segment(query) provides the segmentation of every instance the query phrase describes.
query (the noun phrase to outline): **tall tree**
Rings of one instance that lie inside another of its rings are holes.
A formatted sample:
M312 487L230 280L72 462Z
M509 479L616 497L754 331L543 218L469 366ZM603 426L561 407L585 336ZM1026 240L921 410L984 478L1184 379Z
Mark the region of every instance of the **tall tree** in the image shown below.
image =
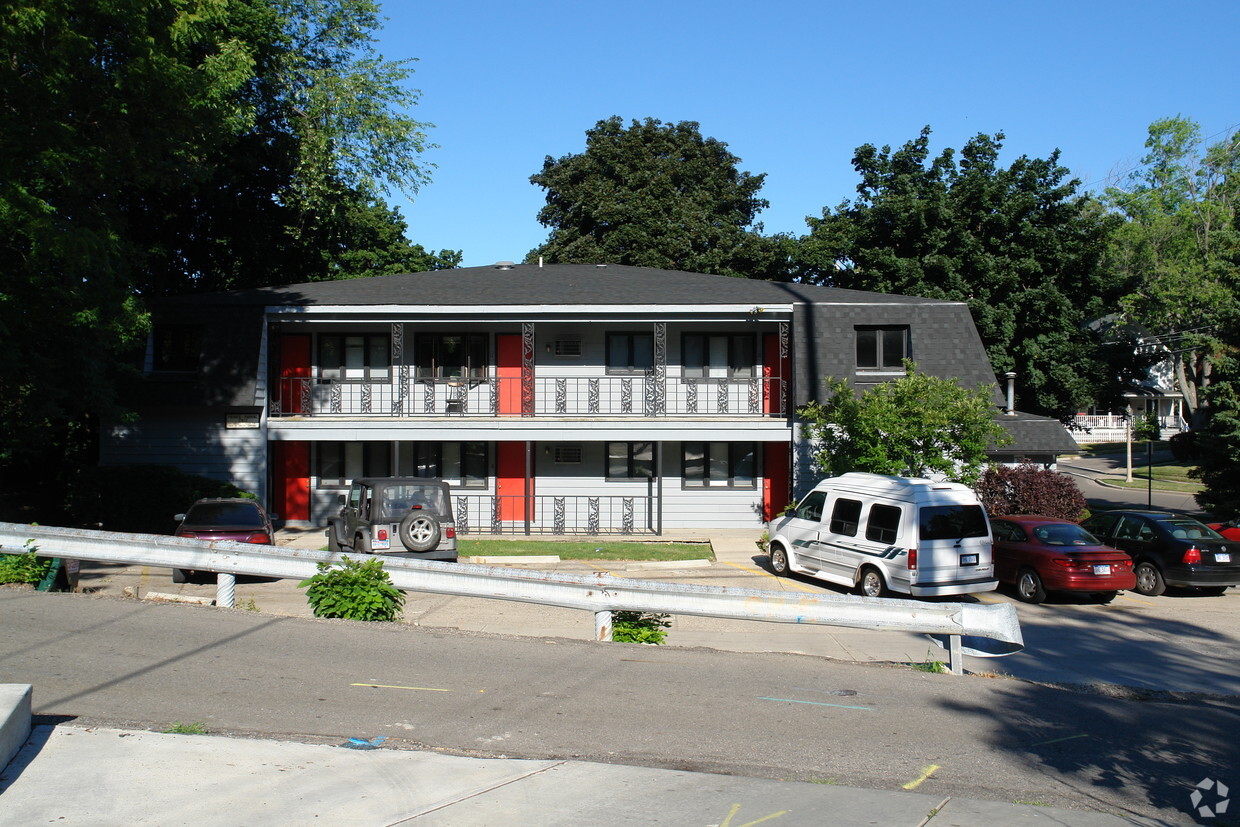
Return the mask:
M415 266L453 266L460 258L453 250L432 254L404 238L404 220L381 200L390 187L412 192L427 179L425 126L404 114L418 94L404 87L409 65L385 61L372 50L378 6L367 0L8 0L0 8L0 368L0 475L13 479L19 454L34 468L61 467L65 455L81 448L96 414L117 412L116 383L128 352L145 340L144 300L165 294L362 275Z
M852 163L861 177L856 197L807 220L811 233L802 240L801 258L810 280L835 286L967 302L996 373L1016 372L1022 407L1062 417L1074 413L1114 385L1113 369L1086 323L1113 311L1122 289L1101 265L1109 226L1114 221L1094 202L1076 192L1079 184L1058 161L1058 151L1045 160L1021 156L1005 168L998 163L1004 134L978 135L966 143L958 157L950 147L931 160L929 152L930 127L924 128L918 137L896 150L867 144L857 149Z
M1197 427L1207 420L1208 395L1201 393L1212 380L1213 354L1219 350L1221 333L1240 324L1240 133L1232 133L1212 145L1204 146L1198 125L1188 118L1163 118L1150 125L1141 166L1105 193L1107 204L1125 219L1113 236L1110 253L1114 268L1134 282L1134 289L1124 297L1123 306L1129 317L1149 329L1165 342L1175 342L1177 383Z
M788 278L791 240L785 237L764 237L756 216L769 202L757 196L766 175L739 171L740 159L729 152L724 142L702 136L698 122L663 123L651 118L625 126L621 117L611 117L586 130L586 151L554 159L547 155L541 172L531 176L530 181L546 190L546 204L538 213L538 221L551 230L548 240L525 256L528 263L543 259L550 263L612 263L758 278Z

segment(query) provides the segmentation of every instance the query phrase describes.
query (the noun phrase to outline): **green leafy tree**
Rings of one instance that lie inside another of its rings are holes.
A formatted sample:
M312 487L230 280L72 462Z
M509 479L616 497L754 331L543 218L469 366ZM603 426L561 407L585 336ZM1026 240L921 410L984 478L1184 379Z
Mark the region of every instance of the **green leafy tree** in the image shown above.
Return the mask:
M1196 495L1197 505L1223 519L1240 517L1240 441L1240 360L1237 348L1233 346L1216 358L1217 378L1203 391L1209 403L1210 417L1200 429L1193 431L1193 449L1197 464L1189 474L1201 481L1206 490Z
M967 302L995 372L1015 371L1023 408L1064 418L1094 400L1101 389L1112 388L1115 367L1086 323L1112 312L1124 287L1101 266L1108 232L1115 219L1077 190L1079 184L1058 161L1058 151L1043 159L1022 156L1004 168L998 161L1004 134L977 135L957 154L949 147L931 160L929 152L930 129L926 126L917 138L894 150L868 144L858 148L852 162L861 178L855 199L807 220L811 233L801 240L800 261L808 279L826 285Z
M1106 191L1106 202L1124 220L1113 235L1110 251L1112 266L1134 284L1121 303L1129 317L1175 345L1176 382L1197 427L1207 420L1208 395L1202 393L1211 381L1213 354L1219 350L1221 334L1240 325L1240 228L1237 209L1240 204L1240 133L1231 133L1215 144L1204 147L1198 123L1178 116L1151 123L1140 168Z
M665 123L649 118L626 125L620 117L611 117L586 130L586 151L554 159L547 155L541 172L531 176L530 181L546 190L546 205L538 212L538 221L551 229L548 240L525 256L527 262L570 263L609 263L757 278L788 278L793 242L788 237L763 237L756 217L769 203L757 195L765 177L738 170L740 159L729 152L724 142L702 136L698 122Z
M827 380L827 401L810 403L799 409L804 432L814 445L813 462L817 471L833 476L852 471L917 476L940 474L951 480L974 485L988 462L987 451L1011 442L1011 438L995 419L996 409L992 402L993 385L966 390L951 380L917 372L915 363L906 362L907 376L875 386L858 395L845 380Z
M18 0L0 9L0 232L0 486L19 479L48 482L50 490L33 495L26 481L20 493L42 504L61 494L81 466L90 464L96 422L125 415L118 391L147 334L146 299L164 295L454 266L461 260L455 250L432 253L405 238L405 222L381 197L393 189L414 193L427 179L425 125L407 116L419 93L405 87L411 66L383 60L372 48L378 5L368 0L127 0Z

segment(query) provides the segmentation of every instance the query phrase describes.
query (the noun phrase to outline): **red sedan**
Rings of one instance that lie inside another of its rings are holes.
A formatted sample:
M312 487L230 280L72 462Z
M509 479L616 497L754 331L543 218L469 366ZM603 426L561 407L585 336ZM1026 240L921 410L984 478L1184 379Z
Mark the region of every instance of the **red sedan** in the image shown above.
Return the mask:
M1229 540L1240 541L1240 519L1234 519L1230 521L1219 523L1209 523L1208 527L1215 530L1225 538Z
M1113 599L1119 590L1132 590L1136 584L1131 557L1124 552L1105 545L1077 524L1048 517L1020 515L991 519L994 542L993 555L996 577L1000 582L1015 585L1018 598L1024 602L1039 603L1046 599L1048 591L1090 592L1098 602L1105 603Z

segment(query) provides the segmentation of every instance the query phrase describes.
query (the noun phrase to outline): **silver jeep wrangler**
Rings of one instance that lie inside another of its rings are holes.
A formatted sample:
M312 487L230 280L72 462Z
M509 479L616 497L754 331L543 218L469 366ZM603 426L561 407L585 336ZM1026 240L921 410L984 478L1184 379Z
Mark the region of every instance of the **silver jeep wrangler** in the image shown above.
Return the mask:
M418 559L457 561L457 549L450 486L440 479L416 477L387 477L383 478L363 478L354 481L347 495L340 496L340 512L328 521L327 533L329 549L366 554L403 550L415 553Z

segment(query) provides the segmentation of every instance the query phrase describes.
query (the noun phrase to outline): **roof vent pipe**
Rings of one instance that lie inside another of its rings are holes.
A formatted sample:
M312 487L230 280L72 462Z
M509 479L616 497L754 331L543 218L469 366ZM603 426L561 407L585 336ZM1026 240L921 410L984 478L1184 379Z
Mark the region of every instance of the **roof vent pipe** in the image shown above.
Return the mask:
M1017 374L1011 371L1004 373L1007 380L1007 390L1006 415L1011 416L1015 416L1014 401L1014 384Z
M495 268L501 270L511 270L514 266L514 262L510 261L499 261L495 263Z

